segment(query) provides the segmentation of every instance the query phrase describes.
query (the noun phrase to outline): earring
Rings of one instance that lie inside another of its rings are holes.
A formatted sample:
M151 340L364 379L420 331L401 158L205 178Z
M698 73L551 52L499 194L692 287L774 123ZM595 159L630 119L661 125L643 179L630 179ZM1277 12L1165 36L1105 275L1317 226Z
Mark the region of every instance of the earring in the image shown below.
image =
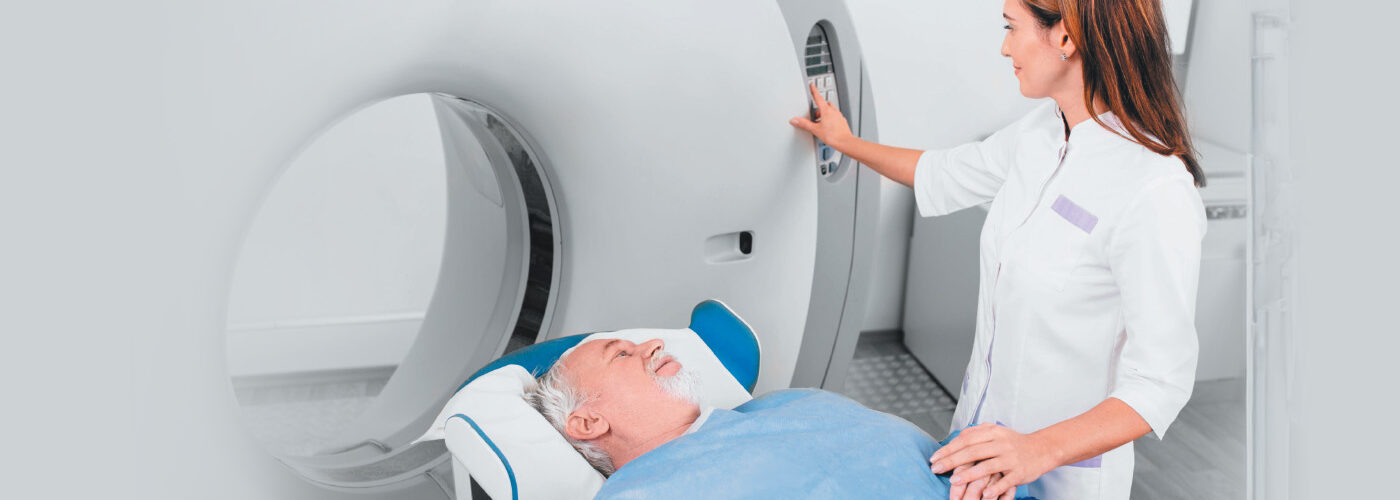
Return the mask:
M1067 54L1063 53L1062 53L1061 57L1062 61L1067 61L1068 57Z

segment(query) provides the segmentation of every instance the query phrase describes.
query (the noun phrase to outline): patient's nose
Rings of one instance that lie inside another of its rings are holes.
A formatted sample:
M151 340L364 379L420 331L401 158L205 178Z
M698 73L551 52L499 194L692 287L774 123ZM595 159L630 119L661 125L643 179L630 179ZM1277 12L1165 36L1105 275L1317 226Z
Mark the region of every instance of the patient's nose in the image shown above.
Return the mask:
M643 357L648 358L652 357L656 352L662 350L664 347L664 342L659 339L654 339L641 344L639 347Z

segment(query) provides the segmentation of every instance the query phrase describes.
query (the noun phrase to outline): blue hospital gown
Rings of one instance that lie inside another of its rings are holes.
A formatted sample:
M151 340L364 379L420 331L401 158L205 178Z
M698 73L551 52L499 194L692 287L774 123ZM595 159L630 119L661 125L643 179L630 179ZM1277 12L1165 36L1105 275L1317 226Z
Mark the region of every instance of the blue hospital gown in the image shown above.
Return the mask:
M848 499L865 498L948 498L949 478L931 473L928 459L940 445L919 428L900 418L870 409L835 393L809 389L792 389L770 393L731 410L715 409L697 431L670 441L626 464L608 479L596 497L600 499L833 498Z

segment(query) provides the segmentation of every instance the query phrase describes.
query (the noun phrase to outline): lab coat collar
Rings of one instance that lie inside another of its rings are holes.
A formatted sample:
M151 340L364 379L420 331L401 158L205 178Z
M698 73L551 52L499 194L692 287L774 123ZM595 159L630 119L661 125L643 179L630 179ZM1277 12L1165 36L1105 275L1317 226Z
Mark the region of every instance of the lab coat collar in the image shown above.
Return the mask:
M1106 139L1124 139L1128 134L1122 123L1112 111L1107 111L1098 115L1099 120L1109 128L1105 128L1091 118L1080 123L1071 128L1068 142L1076 144L1092 142L1100 142ZM1057 127L1060 141L1064 142L1063 132L1064 122L1064 115L1059 105L1053 106L1055 115L1058 120Z

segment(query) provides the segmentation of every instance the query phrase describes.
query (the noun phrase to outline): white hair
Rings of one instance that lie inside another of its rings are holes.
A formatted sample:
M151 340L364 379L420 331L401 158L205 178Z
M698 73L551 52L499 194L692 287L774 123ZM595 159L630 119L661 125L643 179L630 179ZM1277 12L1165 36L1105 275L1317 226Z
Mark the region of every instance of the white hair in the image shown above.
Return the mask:
M611 458L596 442L573 439L565 430L569 415L590 400L589 396L577 387L576 380L563 368L562 358L525 394L526 399L592 466L607 477L616 470ZM685 367L671 377L660 377L654 372L662 359L671 355L662 349L653 353L648 368L654 383L672 398L691 404L698 404L699 381L692 371Z
M595 442L575 439L568 434L565 429L569 416L581 406L588 401L587 396L576 385L564 368L562 360L554 365L526 394L526 399L593 467L606 476L610 475L616 470L611 459Z

